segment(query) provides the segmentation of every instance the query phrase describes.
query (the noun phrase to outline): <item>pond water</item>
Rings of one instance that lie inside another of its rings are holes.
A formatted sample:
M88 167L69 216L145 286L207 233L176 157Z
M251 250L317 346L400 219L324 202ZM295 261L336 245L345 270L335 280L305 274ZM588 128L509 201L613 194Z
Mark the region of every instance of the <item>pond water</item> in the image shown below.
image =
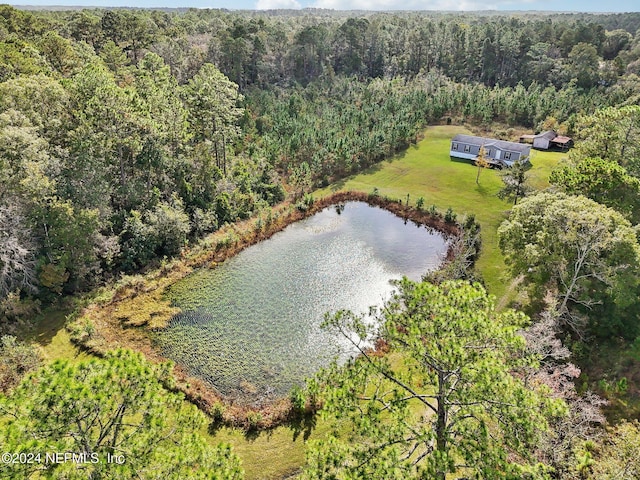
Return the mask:
M271 238L248 248L215 268L199 270L172 286L168 293L172 302L182 310L155 339L165 356L186 367L191 374L203 379L224 395L234 398L262 399L287 394L293 385L299 384L336 356L347 355L346 343L319 328L325 313L345 309L363 313L372 305L380 305L394 291L390 280L406 276L417 281L427 271L440 265L447 248L446 241L441 234L405 221L389 212L362 202L348 202L342 208L330 207L309 218L291 225Z

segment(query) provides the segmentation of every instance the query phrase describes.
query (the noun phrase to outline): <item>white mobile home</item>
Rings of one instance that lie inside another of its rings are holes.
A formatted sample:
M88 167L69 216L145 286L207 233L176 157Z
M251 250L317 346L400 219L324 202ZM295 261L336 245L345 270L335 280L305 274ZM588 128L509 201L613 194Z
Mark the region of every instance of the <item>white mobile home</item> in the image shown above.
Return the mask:
M524 162L528 162L531 148L530 145L487 138L458 134L451 140L450 156L454 158L473 160L477 158L480 148L484 147L486 157L489 163L498 167L511 167L516 161Z

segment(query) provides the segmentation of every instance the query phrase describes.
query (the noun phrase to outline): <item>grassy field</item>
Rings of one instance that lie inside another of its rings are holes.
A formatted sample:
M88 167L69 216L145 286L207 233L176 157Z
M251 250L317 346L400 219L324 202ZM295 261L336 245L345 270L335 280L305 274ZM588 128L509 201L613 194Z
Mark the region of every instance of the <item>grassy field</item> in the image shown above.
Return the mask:
M509 210L510 204L497 198L496 194L502 185L498 171L486 170L481 172L479 184L476 184L477 168L470 164L452 161L449 156L450 138L457 133L470 133L466 128L451 126L434 126L426 130L424 140L390 160L382 162L368 170L315 193L316 197L338 190L357 190L369 193L376 187L382 195L405 199L408 193L412 204L420 197L424 197L426 209L433 204L443 213L450 206L458 215L475 214L482 227L483 248L478 266L491 292L499 298L509 291L510 279L506 276L504 263L497 244L497 229ZM213 434L205 433L212 444L226 442L231 444L235 453L240 457L248 480L286 478L296 473L304 461L305 447L305 432L300 433L292 426L283 426L261 434L247 435L243 431L224 428ZM77 362L87 356L70 343L69 336L64 327L68 310L59 308L45 311L37 320L34 329L26 334L24 339L40 343L47 361L63 357ZM535 152L532 161L533 166L529 173L531 185L538 189L547 188L549 172L564 155L556 153ZM330 427L320 421L308 438L321 438Z
M506 217L511 206L509 202L501 200L496 196L502 185L498 170L486 170L481 172L478 185L476 184L477 168L469 163L452 161L449 155L450 140L456 133L471 134L466 128L455 126L433 126L426 130L424 139L404 152L361 173L318 191L315 195L322 195L340 189L370 192L376 187L382 195L405 199L408 193L412 204L421 196L425 198L425 209L434 204L442 213L451 207L459 216L474 213L482 228L482 252L477 265L485 280L490 292L500 298L506 291L510 280L505 274L505 265L498 247L497 228ZM530 184L537 189L547 188L550 170L565 156L560 153L535 151L532 157L532 167L529 171Z

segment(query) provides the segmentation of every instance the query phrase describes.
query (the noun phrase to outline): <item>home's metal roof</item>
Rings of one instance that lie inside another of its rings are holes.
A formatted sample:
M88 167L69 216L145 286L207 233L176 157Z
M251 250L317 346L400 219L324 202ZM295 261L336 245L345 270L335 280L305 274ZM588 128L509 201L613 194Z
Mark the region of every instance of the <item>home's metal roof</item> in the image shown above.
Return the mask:
M507 151L518 152L522 154L529 154L531 149L531 145L488 138L466 135L458 134L453 137L452 141L458 142L460 143L487 147L492 147Z

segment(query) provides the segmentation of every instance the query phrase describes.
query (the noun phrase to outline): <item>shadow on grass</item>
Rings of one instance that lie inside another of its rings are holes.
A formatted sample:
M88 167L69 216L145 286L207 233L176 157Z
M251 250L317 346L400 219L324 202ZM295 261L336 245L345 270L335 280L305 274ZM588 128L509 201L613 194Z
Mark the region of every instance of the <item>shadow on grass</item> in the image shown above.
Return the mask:
M292 433L292 441L294 442L302 435L303 440L306 442L310 437L317 424L317 420L318 414L304 413L295 416L295 417L275 428L288 428ZM250 430L245 432L244 436L247 441L254 441L261 436L264 435L268 437L272 435L273 429L269 429L267 430Z
M384 161L381 161L355 174L344 177L335 181L331 183L330 188L331 192L334 193L344 189L347 183L348 182L358 176L365 174L365 175L370 174L368 175L374 174L382 169ZM390 159L386 161L390 163L394 160Z
M348 181L352 178L354 177L352 176L348 177L346 177L335 182L331 184L331 188L330 189L332 193L335 193L343 189Z
M214 419L210 422L208 426L207 431L209 435L214 436L224 427L231 428L237 428L241 430L244 438L247 442L253 442L262 436L271 437L273 429L261 430L252 428L247 430L243 430L239 427L230 427L222 422Z
M307 413L297 415L288 421L269 429L252 429L244 430L243 435L245 440L252 443L261 437L272 437L274 429L287 429L291 431L292 435L292 441L295 442L301 435L305 443L310 437L317 425L318 414ZM225 426L223 422L214 419L209 424L207 430L210 435L214 436Z
M39 313L17 327L11 334L16 336L19 341L34 344L40 347L44 356L47 361L62 359L74 362L88 358L90 355L72 342L69 332L65 331L69 316L76 309L73 301L63 302L46 307Z
M306 442L317 425L317 420L318 414L308 413L304 413L291 421L286 425L292 430L293 434L293 441L295 442L302 433L303 439Z
M258 439L261 435L270 436L272 435L272 430L261 430L251 429L244 432L244 437L246 441L252 442Z
M25 324L16 332L16 337L22 341L38 343L40 346L45 347L51 344L54 337L58 334L60 330L64 329L67 322L67 316L73 312L73 306L67 302L49 306L42 310L42 312L35 316L32 321Z
M476 184L476 189L475 189L481 196L485 197L489 195L490 195L490 193L488 189L481 183L477 183L479 184Z
M469 159L465 159L454 157L449 157L451 162L460 163L468 165L474 167L476 166L474 161Z

